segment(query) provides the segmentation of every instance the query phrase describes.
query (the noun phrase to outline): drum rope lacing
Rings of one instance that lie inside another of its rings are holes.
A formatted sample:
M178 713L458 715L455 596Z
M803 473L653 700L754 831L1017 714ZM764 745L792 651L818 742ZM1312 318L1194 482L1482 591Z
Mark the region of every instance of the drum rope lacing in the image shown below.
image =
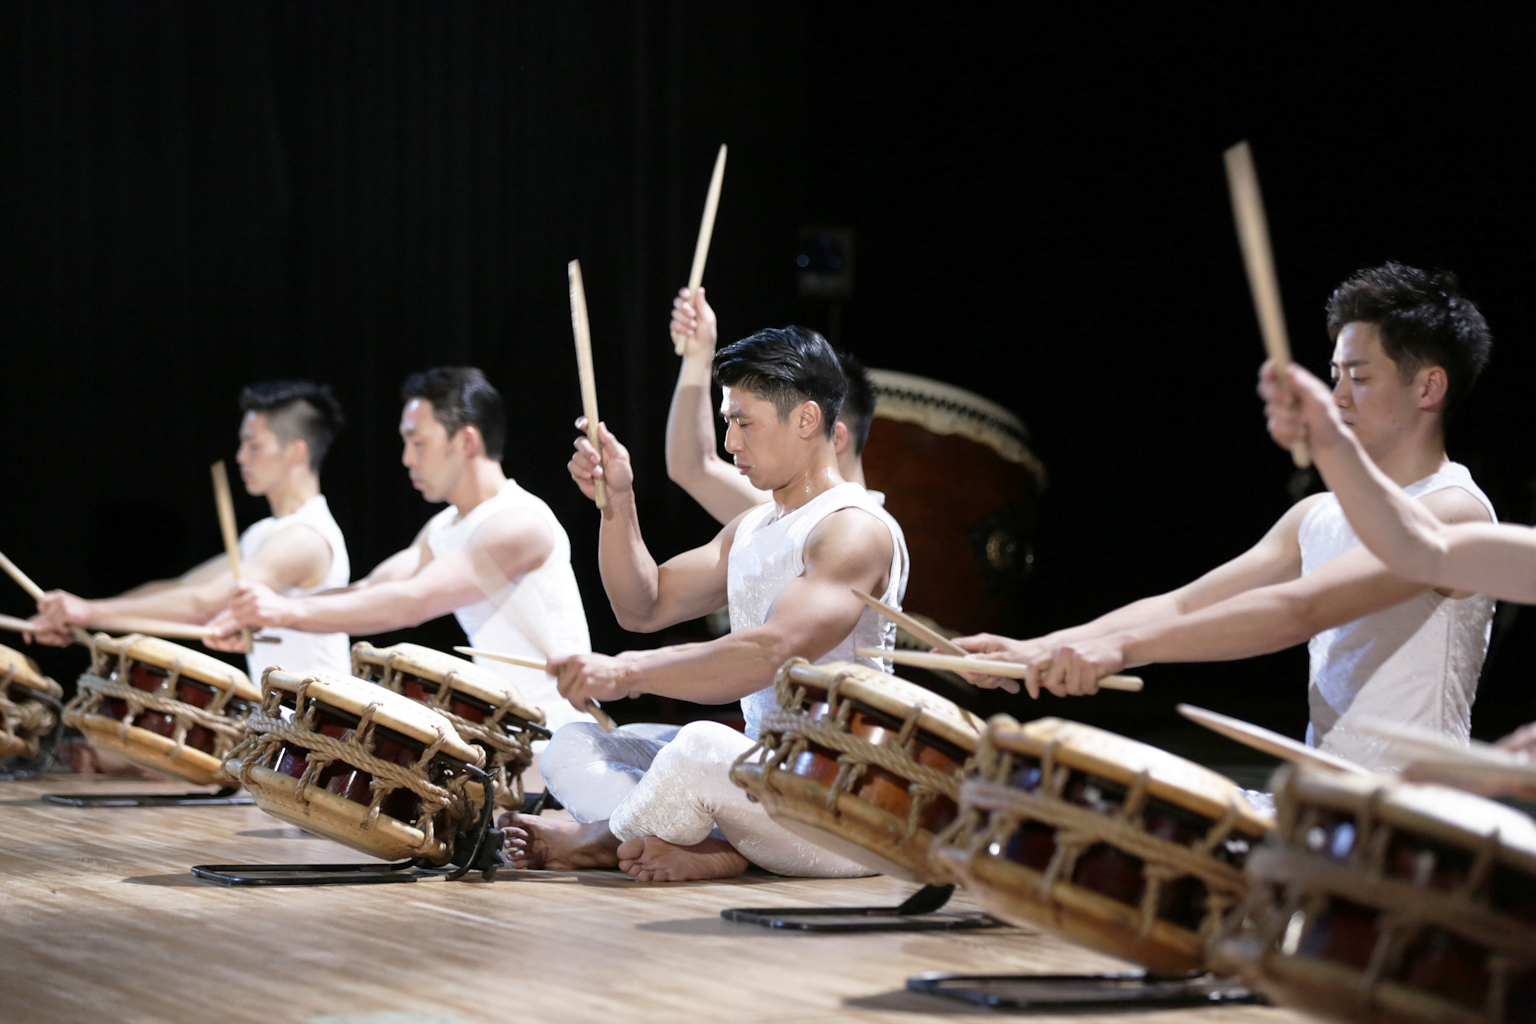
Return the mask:
M106 662L93 640L92 647L93 662L90 672L80 676L78 693L64 709L64 724L80 729L83 715L96 713L102 701L109 698L123 700L128 706L123 718L115 723L119 742L127 742L129 729L146 710L164 714L176 723L171 738L174 746L162 756L173 759L182 753L192 724L203 726L215 734L213 757L222 760L245 733L242 721L223 711L234 695L234 689L190 677L213 688L214 695L207 708L199 708L167 694L174 694L182 673L182 657L178 654L164 679L154 691L141 690L125 682L131 661L130 648L142 635L134 634L121 639L117 655L116 678L106 678Z
M453 835L457 833L457 824L475 811L464 788L471 779L467 773L455 777L446 788L426 778L427 767L451 736L446 727L440 728L435 739L424 747L422 755L409 767L378 758L373 752L374 715L383 702L368 702L351 732L339 740L312 729L318 709L307 691L315 677L304 678L295 695L295 722L282 720L279 709L283 691L270 688L260 709L247 720L248 737L225 758L241 763L237 775L241 784L257 793L263 784L251 776L255 766L275 770L276 755L285 742L309 750L306 767L295 785L294 800L307 807L309 788L323 769L337 760L370 775L370 801L364 821L358 827L366 832L376 824L386 795L402 787L414 793L421 802L416 828L423 834L422 851L436 845L436 817L440 811L449 810ZM476 768L483 764L485 754L478 752Z
M1039 899L1050 904L1055 886L1069 884L1078 858L1092 846L1102 842L1142 860L1145 883L1139 907L1139 934L1147 936L1158 921L1157 912L1163 884L1190 875L1204 883L1207 895L1199 934L1214 933L1225 911L1242 898L1247 888L1242 871L1210 856L1231 834L1241 816L1236 793L1222 818L1215 820L1201 841L1188 846L1146 833L1141 821L1151 779L1146 769L1136 774L1120 807L1111 816L1067 802L1061 795L1073 769L1057 763L1061 740L1048 743L1041 755L1040 792L1025 791L1006 782L1012 770L1011 758L985 738L977 755L978 773L965 781L960 797L961 813L954 823L934 840L933 850L951 847L962 849L967 866L983 855L995 857L994 848L1007 843L1025 820L1054 827L1055 850L1045 870L1040 873Z
M441 680L427 679L438 687L428 705L451 722L465 742L484 746L490 755L488 766L496 769L498 793L512 794L510 798L520 805L523 796L521 774L533 761L532 743L527 732L507 733L503 719L509 714L518 719L527 719L527 712L515 692L509 692L493 710L486 722L473 722L450 710L449 706L458 672L451 669ZM401 652L390 652L383 660L384 675L379 684L384 688L403 695L403 686L397 683L395 661ZM410 672L416 676L420 678L420 672Z
M22 745L29 757L35 755L40 736L47 733L56 723L53 710L43 703L31 700L15 702L8 698L8 688L17 675L17 667L9 664L0 678L0 738L10 737ZM29 738L23 733L32 733Z
M848 731L848 721L853 709L850 701L840 699L842 683L852 675L845 671L836 675L827 690L827 703L835 712L830 720L815 721L798 708L805 706L806 688L791 681L790 669L811 663L799 658L787 662L774 677L778 707L767 710L760 725L758 742L735 762L731 777L736 778L735 768L749 762L758 752L767 752L760 764L774 769L791 763L812 744L838 752L839 773L827 787L826 810L835 815L840 797L850 792L870 766L881 768L907 780L911 805L899 843L908 843L918 832L923 811L937 795L958 801L961 778L969 763L948 774L917 762L909 752L924 710L920 705L910 708L893 744L876 745Z
M1266 975L1270 956L1291 960L1287 973L1309 974L1342 967L1335 962L1314 969L1309 960L1292 960L1290 952L1279 948L1294 916L1299 910L1309 924L1326 911L1334 898L1377 910L1377 938L1357 984L1352 984L1350 997L1373 1004L1377 988L1394 977L1414 940L1426 928L1443 929L1486 948L1490 979L1483 1017L1490 1022L1505 1019L1506 982L1519 971L1536 965L1536 929L1516 919L1500 916L1485 893L1501 844L1497 828L1474 839L1476 847L1466 877L1449 893L1410 881L1384 877L1388 852L1398 834L1423 839L1415 830L1380 820L1380 808L1387 787L1374 789L1352 815L1357 835L1344 862L1299 846L1323 813L1338 813L1342 809L1319 806L1297 795L1298 772L1290 769L1277 792L1278 827L1267 842L1250 857L1248 869L1255 881L1239 909L1228 917L1216 939L1219 956L1244 974ZM1250 940L1257 956L1245 952Z

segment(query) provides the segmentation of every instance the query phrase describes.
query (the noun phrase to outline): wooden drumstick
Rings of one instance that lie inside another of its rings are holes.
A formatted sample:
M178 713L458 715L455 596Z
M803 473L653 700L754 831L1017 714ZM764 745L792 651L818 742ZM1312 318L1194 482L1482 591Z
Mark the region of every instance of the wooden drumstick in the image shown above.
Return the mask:
M1201 725L1245 745L1284 760L1337 773L1356 774L1371 774L1366 768L1346 759L1322 751L1262 727L1212 711L1181 703L1175 706L1180 714Z
M1372 716L1352 716L1352 724L1359 730L1392 740L1395 744L1414 752L1413 756L1425 762L1453 762L1503 767L1528 765L1526 758L1503 748L1473 740L1466 745L1461 745L1442 735L1425 729Z
M1224 155L1233 211L1247 274L1267 354L1277 371L1283 370L1290 361L1290 352L1264 209L1255 167L1248 143L1244 141L1228 149ZM1310 454L1305 440L1299 437L1291 447L1294 465L1304 469L1310 465Z
M0 615L0 629L22 633L35 632L37 628L29 620L6 615Z
M856 648L854 653L861 656L887 659L896 663L918 667L943 669L955 672L1023 679L1036 671L1033 667L1020 663L988 660L972 656L959 656L900 650L889 650L870 648ZM1140 677L1124 675L1110 675L1097 680L1101 689L1128 692L1141 692L1145 685Z
M697 291L701 284L711 240L722 186L728 147L723 143L719 149L707 195L688 284L689 300L697 312ZM675 337L674 342L675 355L683 355L687 343L683 337Z
M45 593L21 570L4 554L0 552L0 566L34 601L40 601Z
M587 305L579 260L571 260L568 265L570 303L584 415L587 421L587 433L589 441L598 454L600 466L602 450L598 425L598 412ZM604 479L595 478L595 505L600 510L605 509L607 502L607 489Z
M853 593L865 604L918 639L944 652L961 657L969 657L969 652L933 629L896 608L870 595L854 589ZM1010 693L1019 693L1020 687L1016 681L1009 679L999 687Z
M241 581L241 563L236 525L225 464L222 459L212 465L211 471L218 515L234 583L238 585ZM250 628L243 628L241 633L248 651L253 641Z
M457 653L469 656L480 656L493 660L539 671L549 674L547 663L540 661L494 651L466 646L456 646L452 649ZM589 699L590 706L588 710L598 722L605 732L612 732L616 727L616 723L602 708L599 702Z

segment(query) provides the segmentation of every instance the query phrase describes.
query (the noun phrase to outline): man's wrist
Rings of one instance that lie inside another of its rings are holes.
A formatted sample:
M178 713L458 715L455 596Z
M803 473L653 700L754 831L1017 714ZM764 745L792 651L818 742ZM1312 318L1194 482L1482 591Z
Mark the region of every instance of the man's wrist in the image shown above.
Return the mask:
M614 657L621 667L621 684L625 687L627 699L641 696L646 692L644 688L645 676L643 665L641 660L643 656L632 652L627 652Z

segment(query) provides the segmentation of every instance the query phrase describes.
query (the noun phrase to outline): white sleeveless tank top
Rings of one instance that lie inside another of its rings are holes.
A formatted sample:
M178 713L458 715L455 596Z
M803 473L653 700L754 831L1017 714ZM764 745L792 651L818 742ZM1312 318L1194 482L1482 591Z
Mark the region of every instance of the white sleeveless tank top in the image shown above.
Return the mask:
M300 597L347 586L350 581L350 561L343 535L331 514L325 497L317 494L288 516L264 518L253 524L240 536L239 546L242 562L251 561L271 537L289 526L307 525L319 533L332 550L330 566L319 585L309 588L292 587L282 592L284 597ZM257 643L246 657L251 680L259 686L262 673L269 666L276 665L293 672L327 671L351 676L349 637L344 633L312 633L283 628L266 627L261 632L276 635L282 643Z
M876 495L856 483L843 483L815 497L801 507L778 519L776 503L769 501L749 511L738 525L728 559L728 607L732 632L763 626L782 589L805 572L804 547L809 535L825 516L845 508L862 508L885 524L893 539L893 556L883 601L899 606L907 585L909 562L903 531ZM867 607L849 636L816 663L843 661L859 663L883 672L891 672L890 661L853 655L854 647L894 649L896 626ZM776 704L772 685L741 699L747 735L755 741L763 714Z
M1310 665L1308 743L1371 768L1393 770L1407 764L1407 753L1388 740L1353 726L1358 716L1369 716L1428 729L1465 745L1470 736L1470 713L1490 636L1494 600L1481 594L1454 600L1429 590L1405 602L1316 635L1309 643ZM1304 516L1299 531L1303 576L1360 544L1335 497L1328 493ZM1476 498L1495 520L1494 508L1463 465L1448 461L1439 471L1403 489L1414 498L1457 486Z
M434 516L427 525L426 543L435 558L466 548L480 525L498 513L515 510L530 511L543 521L553 536L553 548L542 565L508 582L500 591L454 612L471 645L537 660L591 651L587 620L570 559L571 549L567 534L546 503L508 479L499 492L463 516L451 505ZM536 670L475 657L476 662L513 682L524 700L544 710L551 731L571 721L594 721L591 716L577 711L559 693L554 678Z

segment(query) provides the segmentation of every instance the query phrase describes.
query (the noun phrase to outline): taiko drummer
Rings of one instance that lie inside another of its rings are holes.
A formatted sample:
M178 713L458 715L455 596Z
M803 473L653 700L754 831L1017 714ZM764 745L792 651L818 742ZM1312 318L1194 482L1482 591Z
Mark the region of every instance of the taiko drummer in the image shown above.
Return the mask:
M1032 694L1042 685L1059 694L1094 693L1097 679L1127 667L1156 663L1230 660L1261 655L1307 641L1310 649L1310 744L1371 768L1400 768L1408 759L1391 741L1351 723L1360 715L1431 730L1465 743L1470 731L1470 712L1488 643L1493 599L1464 589L1464 583L1405 576L1361 545L1334 494L1302 498L1248 551L1178 590L1138 601L1083 625L1024 641L984 635L956 641L973 653L1042 666L1041 678L1028 680ZM1488 359L1492 340L1483 316L1451 275L1390 263L1356 273L1333 293L1327 305L1327 325L1333 343L1334 403L1370 458L1409 500L1443 524L1491 524L1497 516L1466 467L1446 457L1445 418L1462 404Z
M578 726L557 733L545 758L545 781L580 824L530 816L512 820L513 858L522 866L618 866L645 880L679 880L736 875L750 863L787 875L844 876L868 873L866 868L801 840L776 823L727 777L730 764L753 744L763 713L776 705L772 681L785 659L860 661L883 672L885 664L853 654L854 647L890 648L895 630L853 595L854 588L894 601L907 569L899 545L868 492L839 474L832 434L847 387L835 353L820 334L794 327L759 332L714 354L713 374L724 393L721 412L728 424L726 443L740 473L774 498L733 518L712 542L657 565L640 533L630 455L606 427L601 428L602 460L585 438L578 441L570 472L589 497L599 476L608 485L598 550L605 587L622 626L651 632L728 605L733 632L714 641L611 656L587 655L552 663L563 693L575 703L652 693L714 705L742 699L748 736L715 722L692 722L667 745L616 732L596 747ZM558 758L565 736L580 733L585 764ZM725 839L709 837L717 826Z
M279 380L251 385L242 392L237 464L248 493L266 498L272 514L248 527L238 541L245 580L290 600L347 585L351 573L346 543L321 491L320 466L344 422L341 407L328 386L307 381ZM109 620L115 616L141 616L191 623L207 623L226 608L234 583L228 558L222 552L177 579L147 583L113 599L87 600L61 590L49 591L39 603L40 640L58 645L72 641L67 626ZM350 664L349 640L344 628L285 625L272 631L280 643L255 643L247 654L249 677L257 681L269 665L280 664L292 671L328 671L347 674ZM244 650L242 637L236 636L217 645L223 650Z

